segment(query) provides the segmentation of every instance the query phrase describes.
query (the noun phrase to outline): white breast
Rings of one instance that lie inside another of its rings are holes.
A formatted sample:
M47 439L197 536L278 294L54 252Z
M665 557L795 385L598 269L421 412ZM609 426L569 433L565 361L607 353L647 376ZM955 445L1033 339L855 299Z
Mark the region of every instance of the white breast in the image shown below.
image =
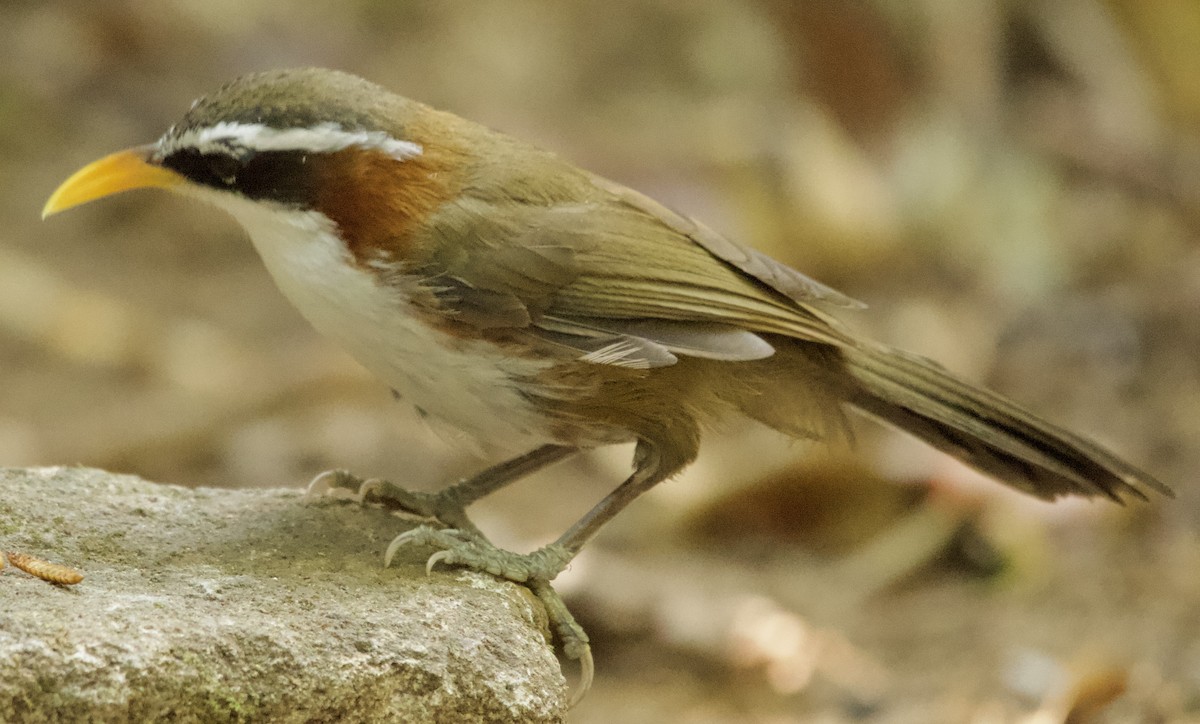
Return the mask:
M487 446L518 453L552 441L545 433L538 414L514 387L514 378L531 376L546 365L502 353L488 342L463 340L438 331L407 312L408 300L402 285L382 286L375 275L354 265L347 249L335 234L333 223L321 213L274 208L224 193L201 191L201 196L231 213L242 224L282 292L317 330L338 342L357 360L417 408L465 432Z

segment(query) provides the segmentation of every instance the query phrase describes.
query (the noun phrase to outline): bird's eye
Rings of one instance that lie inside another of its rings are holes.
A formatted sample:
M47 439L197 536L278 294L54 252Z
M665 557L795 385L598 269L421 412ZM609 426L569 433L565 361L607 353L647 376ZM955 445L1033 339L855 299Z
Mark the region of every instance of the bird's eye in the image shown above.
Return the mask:
M243 168L243 163L239 158L223 153L208 153L203 156L212 178L218 181L224 186L231 187L236 184L238 172Z
M237 193L251 199L272 201L277 203L303 205L310 204L313 196L312 180L315 176L307 171L318 159L305 152L288 150L261 151L223 144L220 148L208 148L203 152L195 148L180 148L162 158L161 165L179 173L194 183L216 189Z
M193 149L180 149L170 154L161 161L164 166L176 171L195 182L216 188L231 189L237 185L238 178L248 158L252 157L254 153L232 148L228 150L203 152Z

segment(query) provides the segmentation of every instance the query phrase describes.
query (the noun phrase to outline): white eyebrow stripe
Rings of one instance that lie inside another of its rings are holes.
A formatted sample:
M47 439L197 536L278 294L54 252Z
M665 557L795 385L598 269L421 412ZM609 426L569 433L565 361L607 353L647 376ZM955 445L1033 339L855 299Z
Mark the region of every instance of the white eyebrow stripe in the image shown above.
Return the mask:
M209 127L189 130L172 138L164 137L160 142L160 151L164 156L182 148L194 148L201 152L228 150L231 145L255 151L309 151L315 153L340 151L350 147L380 150L397 160L404 160L421 154L424 150L419 144L396 139L381 131L347 131L337 124L329 122L306 128L276 129L263 124L230 122L223 121Z

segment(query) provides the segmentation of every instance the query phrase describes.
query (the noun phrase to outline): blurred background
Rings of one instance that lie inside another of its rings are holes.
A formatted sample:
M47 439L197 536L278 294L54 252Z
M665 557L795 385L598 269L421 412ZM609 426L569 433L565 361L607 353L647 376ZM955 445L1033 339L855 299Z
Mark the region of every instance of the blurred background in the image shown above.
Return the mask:
M157 192L124 195L41 223L37 214L51 189L79 166L113 150L154 140L199 96L242 72L295 65L333 66L558 151L583 166L639 189L870 304L846 321L882 339L928 356L1112 447L1177 489L1178 498L1120 507L1103 502L1041 504L988 481L910 440L856 420L854 443L796 444L737 420L708 438L702 460L622 514L558 581L595 643L597 685L572 715L572 722L1200 722L1200 324L1200 5L1193 0L618 0L437 2L210 0L5 1L0 9L0 465L84 464L189 486L298 486L333 466L429 490L490 463L435 435L339 350L319 339L277 292L238 227L215 211ZM527 550L553 538L628 473L630 449L622 447L559 466L477 505L477 520L499 543Z

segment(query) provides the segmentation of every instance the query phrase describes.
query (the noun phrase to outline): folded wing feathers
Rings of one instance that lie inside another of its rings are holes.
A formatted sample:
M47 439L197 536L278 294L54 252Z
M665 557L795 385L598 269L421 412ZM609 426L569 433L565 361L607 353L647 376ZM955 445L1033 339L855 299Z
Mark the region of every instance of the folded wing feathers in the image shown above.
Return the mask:
M594 363L648 368L674 364L677 360L675 354L727 361L744 361L766 358L774 353L774 348L759 336L734 326L659 320L634 320L600 319L581 320L558 317L544 317L536 325L553 335L554 341L584 352L580 359ZM595 348L596 339L605 342L603 347Z
M629 207L653 217L678 233L689 238L710 254L800 304L814 303L849 309L860 309L866 305L783 264L752 248L741 245L719 234L695 220L677 213L648 197L630 189L597 176L593 183L612 194Z
M457 244L439 244L423 270L437 285L440 308L457 320L484 328L507 327L547 330L554 344L575 349L585 360L607 364L659 366L676 362L675 354L731 361L761 359L775 351L758 333L776 334L840 346L851 342L838 323L806 303L821 301L838 304L848 301L839 294L638 195L615 186L618 197L607 196L573 204L522 207L531 215L520 223L495 212L488 200L476 199L458 204L472 224ZM498 241L520 235L519 243Z
M601 280L587 277L556 294L554 311L562 316L638 320L656 320L704 323L723 323L746 331L773 333L837 345L845 344L848 340L838 327L821 317L765 299L714 288L662 283L657 280L625 279Z

